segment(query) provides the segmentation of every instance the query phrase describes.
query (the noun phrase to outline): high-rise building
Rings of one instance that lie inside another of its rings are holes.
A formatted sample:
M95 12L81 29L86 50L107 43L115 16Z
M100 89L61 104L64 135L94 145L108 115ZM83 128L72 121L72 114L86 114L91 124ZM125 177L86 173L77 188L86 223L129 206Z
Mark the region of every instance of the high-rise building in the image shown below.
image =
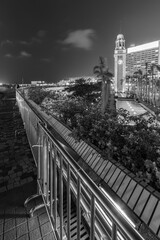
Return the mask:
M117 37L115 44L114 59L114 78L115 92L124 92L125 90L125 85L126 67L126 57L125 40L123 34L119 34Z
M125 42L123 34L118 34L115 44L114 57L114 74L115 92L124 92L125 90L126 76L133 76L134 72L139 71L137 70L141 69L143 74L150 74L151 66L152 64L159 65L160 65L160 40L151 42L136 46L133 46L126 49L125 46ZM160 77L160 71L159 73L155 67L154 69L154 74Z
M129 75L133 75L133 73L139 69L141 69L144 75L146 72L146 70L150 70L151 66L153 63L157 65L157 64L160 65L160 41L155 41L153 42L152 42L136 46L127 48L126 61L126 74ZM159 74L155 68L155 74Z

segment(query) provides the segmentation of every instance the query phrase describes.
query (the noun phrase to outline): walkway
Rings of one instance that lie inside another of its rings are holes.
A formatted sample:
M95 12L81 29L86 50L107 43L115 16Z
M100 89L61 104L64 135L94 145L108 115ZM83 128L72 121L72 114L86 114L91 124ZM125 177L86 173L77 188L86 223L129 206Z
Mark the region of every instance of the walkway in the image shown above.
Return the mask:
M37 189L36 182L36 169L25 132L22 120L17 107L15 107L15 100L13 101L8 100L4 103L0 102L0 240L49 240L54 239L53 233L51 227L45 208L43 208L35 213L33 218L29 218L27 209L25 209L23 204L26 198L35 193ZM31 203L34 205L35 203Z
M54 238L51 227L45 208L43 208L36 213L35 213L33 218L29 218L26 210L23 205L26 198L34 193L36 189L36 182L32 182L21 187L15 188L5 193L1 193L0 196L0 240L53 240Z

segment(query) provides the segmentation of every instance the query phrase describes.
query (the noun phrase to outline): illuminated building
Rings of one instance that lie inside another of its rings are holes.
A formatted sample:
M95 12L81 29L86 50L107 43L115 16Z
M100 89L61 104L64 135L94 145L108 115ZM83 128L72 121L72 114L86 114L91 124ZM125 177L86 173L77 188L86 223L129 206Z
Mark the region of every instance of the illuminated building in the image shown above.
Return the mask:
M115 92L124 92L125 90L125 85L126 67L126 55L125 42L123 34L120 34L117 36L115 49L114 54L114 82Z
M144 75L146 72L146 67L147 65L147 70L150 70L151 64L156 64L160 65L160 41L155 41L153 42L152 42L136 46L127 48L126 61L126 74L129 75L133 75L133 73L139 69L141 69ZM157 70L155 68L155 74L158 74Z
M152 63L153 64L160 65L160 40L148 43L130 47L126 49L125 48L125 42L123 34L119 34L116 40L116 44L114 54L114 76L115 92L124 92L125 90L126 76L132 76L137 70L141 69L143 74L143 75L147 73L149 76ZM157 75L157 77L160 77L160 71L159 73L155 67L154 69L154 75Z
M83 79L84 79L86 83L95 83L99 80L98 79L92 76L82 76L78 77L71 77L67 79L60 80L57 84L58 86L73 85L75 84L76 80Z

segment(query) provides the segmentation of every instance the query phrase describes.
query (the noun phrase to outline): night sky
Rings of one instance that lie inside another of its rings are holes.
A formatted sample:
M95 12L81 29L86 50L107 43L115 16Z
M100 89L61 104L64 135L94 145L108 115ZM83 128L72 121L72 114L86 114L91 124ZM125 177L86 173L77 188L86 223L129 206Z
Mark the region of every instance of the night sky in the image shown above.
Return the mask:
M65 0L0 0L0 82L5 83L21 83L23 77L24 84L36 80L42 80L48 82L56 82L62 79L70 77L88 76L93 75L93 67L97 65L99 56L106 57L110 71L113 72L114 61L113 57L116 37L120 33L124 33L127 48L132 44L137 45L156 40L160 40L160 0Z

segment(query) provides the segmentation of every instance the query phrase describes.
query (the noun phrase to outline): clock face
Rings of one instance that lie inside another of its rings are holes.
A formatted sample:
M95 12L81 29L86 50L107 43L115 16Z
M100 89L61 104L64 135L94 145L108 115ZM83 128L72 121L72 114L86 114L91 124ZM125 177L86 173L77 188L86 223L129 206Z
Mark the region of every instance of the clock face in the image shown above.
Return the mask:
M123 62L122 58L121 60L120 58L118 61L118 64L122 64Z

